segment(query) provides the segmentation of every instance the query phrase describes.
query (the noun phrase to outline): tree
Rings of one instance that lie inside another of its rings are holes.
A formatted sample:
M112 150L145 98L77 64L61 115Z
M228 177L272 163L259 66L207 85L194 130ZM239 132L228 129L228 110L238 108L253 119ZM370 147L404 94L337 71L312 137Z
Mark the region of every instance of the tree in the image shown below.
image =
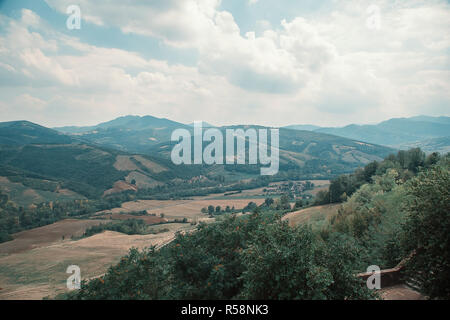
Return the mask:
M265 199L265 203L267 207L270 207L274 202L273 198L270 197Z
M299 209L297 208L302 208L303 206L303 202L301 198L300 198L296 199L296 200L294 208Z
M364 179L366 182L370 182L371 181L371 177L375 174L378 168L379 164L378 162L374 161L365 166L363 173L364 177Z
M450 299L450 181L450 160L447 158L440 164L433 167L429 170L420 173L417 177L410 180L406 186L407 194L409 198L406 207L408 215L407 220L404 226L402 246L406 255L415 252L407 264L407 275L418 283L422 291L432 298Z
M417 173L420 167L424 166L426 154L419 148L414 148L408 151L408 169L413 172Z
M331 201L328 200L330 199L329 195L329 191L324 190L320 190L316 195L314 203L316 204L314 205L320 205L327 204Z
M280 209L284 210L291 209L291 207L289 201L289 196L285 194L283 194L280 198Z
M433 152L426 157L425 164L426 167L431 167L432 165L437 164L440 158L440 157L439 153L435 152Z
M211 216L213 214L215 209L213 205L209 205L208 208L208 212Z
M0 243L12 240L14 239L6 232L2 230L0 230Z
M167 292L169 288L168 284L166 280L167 274L166 265L162 262L163 258L160 253L153 248L139 251L135 248L130 249L128 255L122 258L118 264L110 268L104 276L87 282L83 281L81 284L81 290L75 290L67 295L66 298L84 300L92 300L96 299L103 300L113 300L122 299L126 300L137 299L162 299L167 296Z
M216 206L215 211L218 215L219 214L221 213L221 206Z
M338 203L344 201L342 196L345 192L346 196L353 194L362 183L357 181L355 176L349 175L343 175L331 181L329 188L329 198L330 196L329 203Z
M329 246L314 234L309 227L302 226L295 228L290 228L286 222L272 224L257 231L249 246L244 252L243 260L245 268L242 278L244 282L244 287L241 298L248 299L260 299L265 300L278 299L287 300L308 299L367 299L372 297L368 289L354 275L355 270L353 264L359 257L351 242L339 245L333 244Z
M67 294L66 298L79 299L175 299L181 300L206 299L341 299L361 299L372 298L366 286L354 276L355 268L359 268L360 252L351 239L331 235L328 242L324 241L307 226L292 228L286 222L282 222L277 214L260 212L262 213L238 216L226 215L223 220L211 224L199 223L196 232L183 234L179 232L171 243L158 250L152 248L141 251L132 248L128 255L121 259L118 265L111 267L103 277L82 283L81 289Z
M244 214L246 212L250 212L248 211L252 212L257 206L257 204L253 202L249 202L248 204L243 210Z

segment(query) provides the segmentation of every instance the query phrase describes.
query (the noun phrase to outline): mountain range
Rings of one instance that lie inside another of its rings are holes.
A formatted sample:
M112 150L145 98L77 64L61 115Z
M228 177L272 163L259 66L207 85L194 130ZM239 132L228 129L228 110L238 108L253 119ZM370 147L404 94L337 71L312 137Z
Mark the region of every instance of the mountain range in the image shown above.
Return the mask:
M187 165L175 166L170 159L171 146L175 143L170 141L172 130L183 128L192 131L192 126L165 119L148 116L125 116L111 121L88 127L79 127L47 128L28 121L17 121L0 123L0 191L7 194L17 202L25 205L52 200L96 198L124 191L134 191L168 185L189 184L200 179L210 186L234 183L259 178L259 167L254 165ZM327 178L351 171L374 160L380 160L396 150L386 147L331 135L326 133L280 128L280 167L279 178ZM235 126L232 128L249 128L249 126ZM230 127L219 127L223 130Z
M326 133L370 143L388 146L398 149L407 149L414 145L420 146L426 151L431 152L435 151L440 152L447 152L450 145L450 117L440 116L442 117L420 116L408 118L394 118L372 125L361 125L353 124L342 127L321 127L310 125L293 125L285 127L296 130L307 130L320 133ZM434 139L439 139L437 143Z
M28 121L14 121L0 123L0 191L23 205L53 200L97 198L124 191L135 191L162 186L188 185L195 181L202 181L209 186L236 183L259 177L259 167L255 165L174 165L169 158L174 143L170 140L172 131L181 128L193 132L193 125L151 116L124 116L95 126L47 128ZM438 151L449 152L450 117L420 117L392 119L374 125L351 125L340 128L323 128L311 125L295 125L279 128L280 167L279 178L302 178L313 179L328 178L351 171L372 161L381 159L399 148L420 147L428 152ZM265 128L256 126L241 125L216 127L220 130L232 129ZM213 126L203 122L204 127Z

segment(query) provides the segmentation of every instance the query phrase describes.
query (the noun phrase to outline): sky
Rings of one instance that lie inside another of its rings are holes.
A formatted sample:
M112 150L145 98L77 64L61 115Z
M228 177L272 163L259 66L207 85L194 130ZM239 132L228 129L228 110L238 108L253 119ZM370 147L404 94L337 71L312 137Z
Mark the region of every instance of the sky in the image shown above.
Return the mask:
M323 126L341 126L353 123L376 123L390 118L420 115L450 116L450 2L441 0L277 0L98 0L0 0L0 121L27 120L51 127L70 125L92 125L126 115L150 115L186 123L201 120L217 125L252 124L279 126L294 124L313 124ZM72 28L74 11L67 11L72 4L80 8L80 28Z

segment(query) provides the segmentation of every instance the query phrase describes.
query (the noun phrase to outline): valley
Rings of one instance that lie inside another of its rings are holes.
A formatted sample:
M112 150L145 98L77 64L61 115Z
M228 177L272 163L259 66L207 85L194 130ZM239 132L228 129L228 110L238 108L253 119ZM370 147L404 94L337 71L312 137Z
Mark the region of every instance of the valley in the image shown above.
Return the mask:
M348 197L365 183L372 183L371 177L394 149L361 140L354 140L325 133L300 130L296 128L280 129L280 171L276 176L259 177L259 167L252 165L174 165L170 160L170 150L173 145L168 136L171 130L178 126L191 130L192 128L169 120L150 117L125 117L89 128L59 128L63 133L25 121L0 124L0 211L2 239L0 246L0 299L40 299L65 293L66 268L70 265L79 265L83 279L93 279L108 273L109 268L118 264L131 248L164 247L182 234L189 234L203 224L210 226L222 224L233 216L242 219L262 212L272 220L275 212L292 228L308 225L316 232L325 232L339 218ZM427 164L419 150L412 150L406 155L399 153L393 160L406 181L418 166ZM441 139L434 145L445 148L446 140ZM246 128L249 126L234 126L231 128ZM430 156L430 163L437 160Z
M65 219L52 224L20 232L13 235L14 240L0 243L0 300L9 299L40 299L67 292L65 281L69 275L64 270L73 263L81 268L82 279L90 279L105 273L109 267L116 264L132 247L141 248L164 245L173 239L176 233L194 230L199 222L211 223L216 220L201 212L201 209L210 206L233 207L237 210L242 210L250 201L260 205L265 201L263 188L256 188L229 195L221 193L181 200L140 200L125 202L119 207L97 212L87 218L77 219ZM107 230L85 238L80 238L89 227L125 219L143 219L157 234L137 235L128 235ZM328 185L329 181L318 180L313 182L317 187L306 192L311 193ZM146 211L144 216L132 213ZM288 182L277 182L274 186ZM184 219L186 223L175 223Z

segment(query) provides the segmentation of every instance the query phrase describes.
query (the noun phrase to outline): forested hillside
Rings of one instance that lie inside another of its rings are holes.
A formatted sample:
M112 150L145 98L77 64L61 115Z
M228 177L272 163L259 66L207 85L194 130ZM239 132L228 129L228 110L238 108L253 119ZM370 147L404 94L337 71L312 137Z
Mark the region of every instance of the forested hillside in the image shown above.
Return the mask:
M160 250L152 249L141 251L133 250L102 277L82 284L82 289L64 296L73 299L309 299L366 299L377 298L376 292L369 290L355 275L359 272L364 272L369 265L377 265L383 268L392 267L407 257L406 272L409 281L413 281L421 292L431 298L449 298L450 238L450 155L440 157L437 153L426 157L424 153L417 149L388 156L384 161L372 163L350 175L340 177L334 181L327 192L332 201L343 201L340 212L324 223L310 223L292 227L279 219L290 209L278 210L266 203L253 209L252 213L240 216L226 215L219 221L210 225L200 224L194 233L179 234L173 242Z
M191 128L169 120L147 116L143 117L128 116L81 130L89 130L81 133L73 128L63 129L75 133L69 136L47 128L25 121L3 123L0 127L0 173L2 190L21 205L25 205L53 200L88 199L98 198L107 194L125 191L143 191L168 186L174 190L179 189L182 183L185 187L191 187L191 178L203 181L196 187L214 187L238 183L242 180L257 179L260 174L260 165L197 165L175 166L170 159L170 153L174 143L169 141L172 130L181 127ZM351 171L374 160L380 160L392 150L388 148L329 135L296 130L280 129L280 163L279 174L271 178L275 180L290 178L328 178ZM240 128L249 129L243 126L223 127L222 130ZM59 190L68 190L65 195L70 194L69 199ZM135 155L133 151L142 151L143 155Z
M299 171L305 174L338 174L352 171L357 167L374 160L382 160L392 149L372 144L365 143L331 135L315 132L292 130L281 128L280 133L280 171ZM128 152L152 155L158 154L166 159L170 159L171 146L175 145L171 141L171 133L176 129L183 128L193 132L193 127L169 120L146 116L142 117L134 116L126 116L91 127L74 127L56 128L62 132L73 134L73 137L81 138L96 144ZM259 170L256 166L247 166L225 166L226 171L242 172L252 174L257 174ZM226 129L246 129L253 128L260 129L265 128L260 126L251 126L237 125L233 126L220 127L219 129L225 133Z
M63 134L56 131L33 123L28 121L14 121L12 122L0 122L0 145L13 145L20 146L30 144L66 144L75 141L72 137Z

